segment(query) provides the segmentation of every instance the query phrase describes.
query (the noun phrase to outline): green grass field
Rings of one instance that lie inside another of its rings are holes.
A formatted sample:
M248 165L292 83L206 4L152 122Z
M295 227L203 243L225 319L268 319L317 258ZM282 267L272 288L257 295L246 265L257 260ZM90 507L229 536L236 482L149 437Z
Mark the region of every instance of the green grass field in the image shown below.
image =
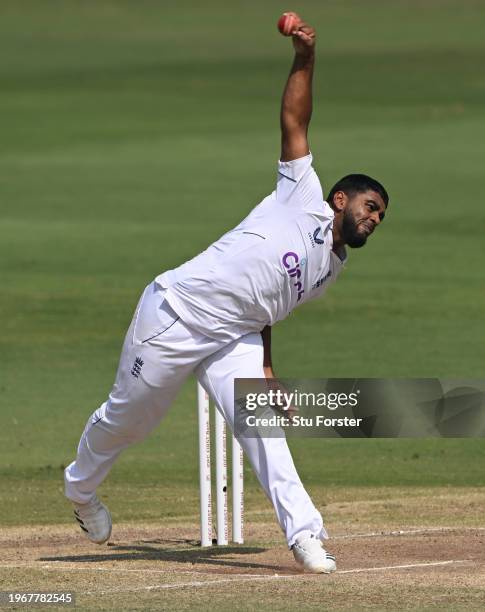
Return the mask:
M373 174L387 186L392 200L386 220L366 249L352 254L345 273L325 299L303 307L274 330L274 367L282 377L483 377L485 359L483 267L484 263L483 164L485 153L484 4L477 1L303 1L291 8L277 1L236 3L183 1L178 3L53 0L16 2L6 0L0 8L1 145L0 258L2 332L0 382L0 524L9 525L69 522L70 510L62 495L62 467L72 460L86 418L103 401L112 383L123 336L140 292L155 275L193 256L238 221L273 188L279 148L278 106L292 57L289 42L276 34L275 21L282 9L295 8L319 29L319 37L311 147L325 189L349 171ZM292 448L304 481L319 500L352 492L366 498L366 487L476 487L485 485L485 448L481 440L292 440ZM163 521L164 517L196 516L198 505L195 382L189 381L165 422L145 443L125 453L103 487L117 520ZM248 508L268 507L248 471Z

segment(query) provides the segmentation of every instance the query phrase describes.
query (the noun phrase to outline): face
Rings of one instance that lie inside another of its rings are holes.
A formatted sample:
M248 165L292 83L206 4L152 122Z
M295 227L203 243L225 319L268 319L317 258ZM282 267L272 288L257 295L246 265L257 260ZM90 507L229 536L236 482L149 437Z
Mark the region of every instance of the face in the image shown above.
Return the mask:
M382 198L376 191L370 190L362 193L357 193L350 197L345 196L347 200L343 213L342 226L342 234L345 244L352 248L361 248L366 242L368 237L373 233L375 229L384 219L386 207Z

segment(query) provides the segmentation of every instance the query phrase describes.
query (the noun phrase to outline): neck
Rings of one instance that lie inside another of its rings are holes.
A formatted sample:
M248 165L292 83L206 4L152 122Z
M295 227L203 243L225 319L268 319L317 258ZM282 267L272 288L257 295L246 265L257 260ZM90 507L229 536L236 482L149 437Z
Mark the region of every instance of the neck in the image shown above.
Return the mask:
M342 220L341 216L336 213L334 219L332 231L333 239L333 245L332 250L337 254L341 253L345 246L345 243L342 234Z

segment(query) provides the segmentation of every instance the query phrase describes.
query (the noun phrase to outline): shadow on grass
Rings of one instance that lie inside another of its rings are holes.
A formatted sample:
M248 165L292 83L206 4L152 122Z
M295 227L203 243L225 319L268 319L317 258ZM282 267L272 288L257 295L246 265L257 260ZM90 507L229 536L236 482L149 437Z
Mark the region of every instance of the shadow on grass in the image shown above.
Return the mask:
M97 563L119 561L155 561L172 562L184 564L189 563L194 565L201 564L216 566L223 568L263 569L272 570L278 569L275 565L260 563L229 558L226 556L238 555L242 556L260 554L268 550L260 547L231 546L200 548L199 542L194 540L158 540L142 541L142 545L137 544L129 545L118 545L114 543L107 544L112 550L108 553L40 557L38 561L74 562ZM181 545L191 547L182 549L170 549L158 548L152 544L169 545Z

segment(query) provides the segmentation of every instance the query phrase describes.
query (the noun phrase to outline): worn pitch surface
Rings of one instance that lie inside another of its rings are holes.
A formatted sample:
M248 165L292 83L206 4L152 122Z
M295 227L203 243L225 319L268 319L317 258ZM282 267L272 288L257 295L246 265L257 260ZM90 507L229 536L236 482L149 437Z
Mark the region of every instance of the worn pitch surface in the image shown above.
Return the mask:
M449 519L441 526L406 524L397 528L393 521L386 521L378 529L372 519L372 501L363 509L361 503L352 509L347 502L341 513L354 513L355 520L339 530L337 524L331 530L333 537L327 546L338 558L338 573L328 576L314 576L299 572L273 521L248 522L245 545L200 549L196 521L165 525L141 524L134 526L126 524L115 525L109 545L96 546L89 543L73 525L11 527L2 531L0 545L3 554L0 569L2 589L46 591L75 591L78 605L85 609L224 609L245 610L257 606L280 610L291 608L290 601L297 599L299 609L315 609L324 605L332 609L347 608L409 609L442 607L482 609L485 599L485 526L452 526L454 500L448 497ZM408 506L410 517L417 518L412 501ZM456 507L460 508L460 494L456 492ZM433 511L433 502L429 502L429 511Z

